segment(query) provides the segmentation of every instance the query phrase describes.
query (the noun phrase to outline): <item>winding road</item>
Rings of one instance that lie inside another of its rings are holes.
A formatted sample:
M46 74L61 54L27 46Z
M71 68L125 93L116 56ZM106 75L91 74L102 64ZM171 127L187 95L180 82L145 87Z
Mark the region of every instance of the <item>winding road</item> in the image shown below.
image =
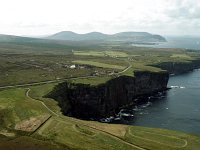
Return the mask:
M60 79L51 80L38 82L23 84L12 85L4 86L0 86L0 89L17 88L19 87L34 86L44 84L55 83L69 80L80 79L93 78L98 77L100 76L96 76L90 75L91 76L86 76L72 77ZM117 73L112 74L114 75L119 75L125 72L132 67L131 63L129 61L125 61L128 63L128 67L127 67L123 70Z
M23 84L11 85L5 86L1 86L0 89L6 89L13 88L24 87L38 85L44 84L55 83L64 81L68 80L77 79L94 78L99 76L82 76L80 77L74 77L62 79L51 80L38 82ZM134 149L141 150L146 150L146 149L141 147L128 142L124 140L117 136L110 133L94 127L89 126L86 124L82 124L82 125L97 131L107 135L121 142L134 148ZM60 115L56 113L52 110L43 102L39 100L33 98L29 96L29 92L32 90L30 88L26 88L27 90L25 94L28 99L34 100L41 103L50 113L57 117L62 119L62 117ZM129 66L123 70L117 73L113 73L116 75L119 75L125 72L133 66L128 61ZM72 121L77 122L75 119ZM61 121L64 122L66 121Z
M23 84L12 85L4 86L0 86L0 89L16 88L21 87L32 86L44 84L55 83L69 80L78 79L93 78L98 77L96 76L83 76L79 77L74 77L61 79L51 80L38 82Z

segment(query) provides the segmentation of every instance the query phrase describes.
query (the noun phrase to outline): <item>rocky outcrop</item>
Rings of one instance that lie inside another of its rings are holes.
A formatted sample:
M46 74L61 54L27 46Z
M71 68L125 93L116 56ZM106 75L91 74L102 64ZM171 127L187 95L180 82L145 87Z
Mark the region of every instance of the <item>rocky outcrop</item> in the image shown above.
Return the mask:
M135 77L126 76L122 76L114 78L103 84L97 86L93 86L85 84L76 84L67 82L61 83L55 87L53 91L48 94L47 97L51 97L58 101L63 113L66 115L72 116L83 119L94 118L96 119L112 115L121 107L134 103L134 99L142 95L151 94L155 92L166 90L169 77L169 74L166 72L148 72L134 72Z

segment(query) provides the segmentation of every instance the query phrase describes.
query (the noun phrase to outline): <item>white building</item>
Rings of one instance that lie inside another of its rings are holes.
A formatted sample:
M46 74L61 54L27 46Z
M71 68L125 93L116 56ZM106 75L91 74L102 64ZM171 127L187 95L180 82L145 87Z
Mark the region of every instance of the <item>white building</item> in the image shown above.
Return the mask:
M75 69L76 67L76 65L72 65L71 64L70 69Z

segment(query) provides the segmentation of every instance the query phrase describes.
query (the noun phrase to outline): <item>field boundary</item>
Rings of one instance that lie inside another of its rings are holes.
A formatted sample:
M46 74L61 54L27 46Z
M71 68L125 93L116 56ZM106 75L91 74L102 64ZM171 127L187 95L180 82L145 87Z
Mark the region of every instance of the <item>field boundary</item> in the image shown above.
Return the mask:
M50 112L58 117L59 117L59 115L53 111L43 102L39 100L34 99L29 96L29 92L32 90L29 88L27 88L26 95L26 97L32 100L35 100L39 102Z
M188 144L187 140L176 137L175 136L165 135L157 133L150 132L146 131L139 131L142 132L146 133L151 134L162 136L173 138L173 139L177 139L184 142L185 143L181 146L173 146L162 143L154 140L149 139L134 135L131 131L130 127L128 131L129 135L130 135L137 138L152 142L164 145L172 147L181 148L183 148L187 146Z

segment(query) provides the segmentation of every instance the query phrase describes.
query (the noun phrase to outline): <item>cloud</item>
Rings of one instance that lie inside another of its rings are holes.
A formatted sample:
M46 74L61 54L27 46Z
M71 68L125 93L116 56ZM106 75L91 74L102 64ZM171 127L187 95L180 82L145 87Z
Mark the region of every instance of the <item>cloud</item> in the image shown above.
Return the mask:
M200 32L199 26L200 22L200 7L199 0L156 0L152 1L148 0L49 0L20 0L16 1L10 0L0 0L0 33L34 35L49 34L65 30L70 30L81 33L96 31L111 33L125 31L143 31L152 32L158 34L199 34Z
M200 19L200 7L199 0L176 0L178 1L174 1L170 4L173 5L167 9L166 12L167 13L169 17L177 19Z

